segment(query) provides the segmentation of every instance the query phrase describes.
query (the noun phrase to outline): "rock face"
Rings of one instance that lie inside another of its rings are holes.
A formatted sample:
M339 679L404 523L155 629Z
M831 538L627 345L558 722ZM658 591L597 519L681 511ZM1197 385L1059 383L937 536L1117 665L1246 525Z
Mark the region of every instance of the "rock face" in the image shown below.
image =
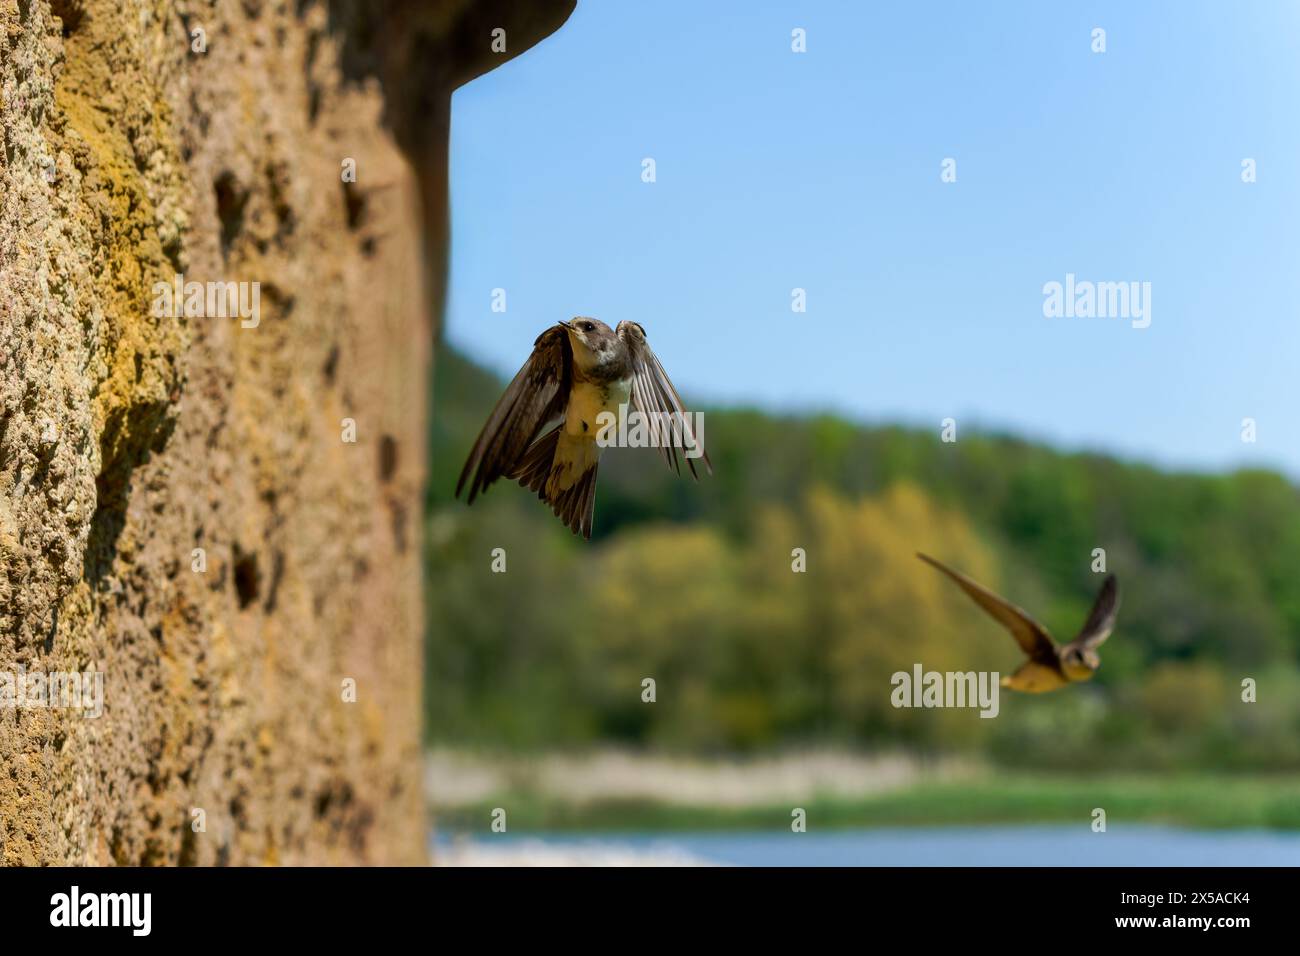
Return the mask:
M421 605L419 531L428 371L443 292L447 241L446 154L451 90L559 28L573 2L240 0L0 0L0 684L0 861L11 864L421 863L425 852L419 750ZM506 29L507 53L492 51L493 28ZM246 307L219 315L227 291ZM168 303L164 288L181 288L181 301Z

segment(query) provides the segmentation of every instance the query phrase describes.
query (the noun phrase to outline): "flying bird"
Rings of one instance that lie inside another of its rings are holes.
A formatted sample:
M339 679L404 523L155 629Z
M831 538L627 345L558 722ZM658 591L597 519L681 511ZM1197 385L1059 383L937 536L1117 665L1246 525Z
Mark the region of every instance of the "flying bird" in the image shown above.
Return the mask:
M590 539L598 465L603 448L597 441L602 413L614 413L629 403L646 418L651 445L659 445L669 466L681 474L675 439L697 454L683 453L693 478L698 479L694 457L700 457L711 475L711 464L687 412L659 360L649 346L642 325L624 320L614 329L594 318L578 317L546 329L536 340L530 357L505 390L475 442L459 478L456 496L468 485L469 504L499 478L506 477L535 492L574 533Z
M1011 632L1029 659L1013 674L1002 677L1001 684L1013 690L1031 693L1050 691L1071 683L1090 679L1101 664L1096 650L1113 631L1119 605L1117 580L1112 573L1105 578L1086 621L1078 635L1070 642L1059 646L1045 628L1024 611L960 573L919 552L918 557L950 577L986 612Z

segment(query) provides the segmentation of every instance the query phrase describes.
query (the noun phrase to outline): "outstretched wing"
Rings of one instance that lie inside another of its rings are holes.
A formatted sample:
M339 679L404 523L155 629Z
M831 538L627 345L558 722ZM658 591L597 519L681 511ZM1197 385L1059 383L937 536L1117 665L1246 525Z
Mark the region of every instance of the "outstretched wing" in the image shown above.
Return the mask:
M615 332L628 348L632 365L631 395L635 408L647 418L647 424L653 443L662 449L665 461L680 475L680 464L677 457L678 448L697 450L708 472L712 475L712 467L701 437L697 436L690 416L658 359L649 346L642 326L635 322L621 321ZM694 458L682 452L694 479L698 479Z
M499 478L510 473L521 460L534 439L545 425L563 413L570 388L570 348L566 330L558 324L543 332L536 340L531 356L508 386L489 417L474 445L459 478L456 489L457 497L469 478L469 503Z
M1088 650L1095 650L1108 638L1114 627L1119 607L1119 597L1117 580L1114 574L1109 574L1103 583L1088 617L1082 629L1070 644Z
M918 552L917 556L952 579L987 613L1009 630L1031 660L1039 662L1050 662L1055 666L1057 659L1057 648L1049 633L1024 610L1000 597L959 572L924 554Z

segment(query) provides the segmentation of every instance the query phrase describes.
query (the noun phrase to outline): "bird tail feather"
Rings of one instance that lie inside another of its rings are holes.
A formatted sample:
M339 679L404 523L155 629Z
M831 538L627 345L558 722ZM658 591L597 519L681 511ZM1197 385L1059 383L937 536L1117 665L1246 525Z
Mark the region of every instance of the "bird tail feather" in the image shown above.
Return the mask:
M538 497L549 505L554 513L574 533L590 540L594 508L594 496L599 463L595 462L571 485L563 490L555 490L550 481L563 425L561 424L537 439L530 447L509 476L524 487L537 493Z
M562 426L558 425L529 445L523 457L512 470L508 477L517 480L524 487L539 494L545 500L544 489L550 474Z
M590 539L598 465L594 464L585 471L573 485L549 498L545 498L545 488L539 496L549 503L553 511L573 533L581 535L585 539Z

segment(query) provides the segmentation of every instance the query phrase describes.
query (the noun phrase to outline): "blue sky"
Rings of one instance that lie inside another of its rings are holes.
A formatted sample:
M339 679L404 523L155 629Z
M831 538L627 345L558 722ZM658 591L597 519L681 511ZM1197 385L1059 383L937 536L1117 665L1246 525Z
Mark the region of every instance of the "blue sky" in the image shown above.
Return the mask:
M454 94L451 149L452 247L447 332L453 342L503 375L514 374L544 326L577 314L639 322L689 404L744 404L784 410L832 410L865 422L895 421L936 429L950 415L963 428L1009 431L1064 447L1100 449L1169 467L1275 466L1300 476L1300 122L1300 2L987 3L763 2L580 2L558 34ZM1139 330L1123 319L1044 318L1042 286L1069 273L1081 280L1151 282L1151 326ZM807 313L791 312L791 289L807 289ZM1245 417L1257 420L1257 443L1240 441ZM1106 53L1091 52L1093 27L1106 29ZM941 183L941 162L956 159L957 182ZM790 51L795 27L806 29L807 53ZM1242 183L1241 162L1256 160L1258 182ZM657 182L641 182L644 157L655 159ZM491 311L494 288L506 289L507 312Z

